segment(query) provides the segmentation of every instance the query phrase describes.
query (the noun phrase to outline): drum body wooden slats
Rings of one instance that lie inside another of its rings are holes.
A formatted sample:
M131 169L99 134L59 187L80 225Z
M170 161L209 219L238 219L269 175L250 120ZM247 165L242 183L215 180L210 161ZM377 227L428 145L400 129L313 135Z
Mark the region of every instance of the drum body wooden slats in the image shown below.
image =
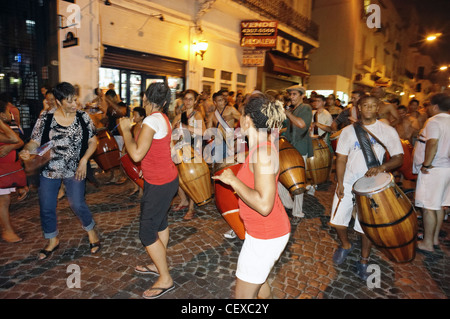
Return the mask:
M412 173L413 158L412 154L413 150L413 146L411 144L408 140L401 139L404 155L403 159L403 163L401 167L397 169L403 175L405 179L410 180L415 180L417 179L417 175Z
M337 146L342 129L330 135L330 142L333 150L336 152Z
M324 139L318 136L312 137L314 156L307 159L307 166L306 175L307 179L312 181L312 183L316 185L321 184L327 181L331 171L332 165L332 155L330 150Z
M238 197L232 187L221 182L215 179L214 184L215 196L215 200L216 206L222 216L229 225L240 239L243 240L245 239L245 227L242 220L239 215ZM231 169L236 176L243 163L234 163L228 164L224 163L223 165L216 167L215 176L221 175L225 169Z
M416 214L413 206L406 195L403 192L394 182L392 174L388 173L381 173L374 177L363 177L353 184L353 192L355 195L358 218L362 228L365 234L377 248L381 250L390 260L400 263L412 261L415 257L418 227Z
M201 162L197 164L194 159L196 158L194 150L191 146L189 148L183 147L184 151L190 149L190 155L183 154L183 150L177 150L175 155L179 158L176 165L178 170L180 186L187 195L194 201L197 206L201 206L209 203L212 199L210 171L208 166L200 154Z
M279 163L280 167L279 172L279 182L293 195L298 195L304 193L306 189L306 180L305 165L304 160L302 156L295 147L292 146L285 137L280 137L279 142Z
M137 185L143 189L144 187L144 180L138 176L141 170L140 166L140 162L138 163L134 162L129 156L128 154L125 154L120 157L120 162L122 167L129 178L134 181Z
M120 153L118 145L116 141L112 135L105 129L98 131L97 136L98 141L96 150L93 155L93 158L103 171L107 171L113 168L120 166Z

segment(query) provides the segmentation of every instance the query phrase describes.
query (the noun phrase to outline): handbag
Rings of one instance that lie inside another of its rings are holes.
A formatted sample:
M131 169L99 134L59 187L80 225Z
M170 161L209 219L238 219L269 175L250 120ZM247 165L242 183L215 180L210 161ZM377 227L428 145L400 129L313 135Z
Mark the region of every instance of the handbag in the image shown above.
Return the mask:
M0 188L4 188L23 187L27 185L27 181L25 172L20 161L17 161L13 163L0 163Z

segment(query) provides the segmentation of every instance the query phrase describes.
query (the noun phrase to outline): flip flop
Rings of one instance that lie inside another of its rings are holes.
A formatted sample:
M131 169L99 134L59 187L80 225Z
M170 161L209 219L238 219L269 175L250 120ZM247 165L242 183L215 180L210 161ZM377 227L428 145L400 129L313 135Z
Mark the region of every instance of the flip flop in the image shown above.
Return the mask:
M138 266L135 268L135 272L142 274L148 274L159 275L159 273L150 269L148 266L144 265L145 266ZM142 270L137 269L137 267L140 267L145 269L144 271Z
M163 288L153 287L147 290L160 290L162 291L158 294L151 296L145 296L145 291L142 296L142 297L146 299L155 299L160 297L166 293L176 288L174 283L171 287L167 288Z
M19 202L25 200L28 196L29 191L25 191L25 192L20 194L17 198L18 203Z
M416 247L416 251L423 254L424 255L428 256L433 254L435 253L434 251L430 251L418 248L419 247Z

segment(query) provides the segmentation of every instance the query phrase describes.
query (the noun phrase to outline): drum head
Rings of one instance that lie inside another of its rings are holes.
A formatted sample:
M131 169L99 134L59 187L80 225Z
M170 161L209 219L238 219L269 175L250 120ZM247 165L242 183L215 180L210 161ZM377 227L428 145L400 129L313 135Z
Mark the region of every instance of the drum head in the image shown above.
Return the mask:
M369 177L365 176L359 179L354 183L353 188L354 192L359 193L372 193L384 188L385 187L390 184L393 179L392 174L383 172L375 176Z

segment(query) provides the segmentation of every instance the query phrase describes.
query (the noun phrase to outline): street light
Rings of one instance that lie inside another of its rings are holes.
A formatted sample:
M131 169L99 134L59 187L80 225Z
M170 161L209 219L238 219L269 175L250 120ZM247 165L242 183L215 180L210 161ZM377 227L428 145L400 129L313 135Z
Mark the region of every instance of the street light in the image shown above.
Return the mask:
M441 37L442 33L436 33L432 34L429 34L431 35L427 36L426 40L430 42L436 40L440 35Z

